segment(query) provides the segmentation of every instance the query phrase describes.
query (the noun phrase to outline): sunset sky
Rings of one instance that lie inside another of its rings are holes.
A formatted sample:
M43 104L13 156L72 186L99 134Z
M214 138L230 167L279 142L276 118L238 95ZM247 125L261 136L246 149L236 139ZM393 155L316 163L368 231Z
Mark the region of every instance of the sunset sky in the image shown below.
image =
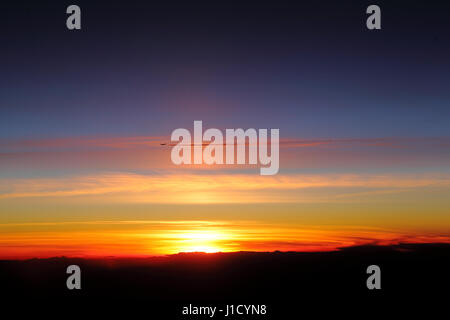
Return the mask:
M382 2L383 29L374 33L365 29L365 5L352 5L348 2L312 4L263 2L257 7L229 2L158 5L142 2L122 4L78 2L83 16L81 32L65 29L65 4L41 1L0 6L1 71L0 84L0 259L61 256L145 256L191 251L317 251L362 244L387 244L403 242L450 242L450 44L445 26L445 10L408 3L408 8ZM258 166L173 165L170 158L170 133L177 128L193 129L193 120L202 120L204 128L280 128L280 170L276 176L260 176Z

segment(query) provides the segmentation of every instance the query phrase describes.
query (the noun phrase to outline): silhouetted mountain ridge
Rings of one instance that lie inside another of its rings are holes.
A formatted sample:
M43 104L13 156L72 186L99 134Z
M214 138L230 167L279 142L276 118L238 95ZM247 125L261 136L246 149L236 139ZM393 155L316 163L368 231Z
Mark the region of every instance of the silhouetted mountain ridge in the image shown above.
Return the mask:
M170 315L169 319L178 319L181 306L192 303L207 304L253 303L269 305L275 314L292 316L301 301L302 309L321 310L323 303L338 308L349 303L370 307L379 306L400 307L403 300L423 306L432 300L435 306L448 296L441 291L450 285L450 244L401 244L389 246L367 246L349 247L330 252L249 252L219 253L182 253L166 256L138 258L125 258L111 257L96 259L58 257L46 259L40 259L0 261L0 282L9 302L26 301L44 305L55 302L60 306L70 305L75 302L81 308L104 306L105 310L113 310L121 306L127 309L148 306L160 315ZM72 264L80 265L82 290L68 290L66 286L66 268ZM366 285L368 266L374 264L381 268L381 290L369 290Z

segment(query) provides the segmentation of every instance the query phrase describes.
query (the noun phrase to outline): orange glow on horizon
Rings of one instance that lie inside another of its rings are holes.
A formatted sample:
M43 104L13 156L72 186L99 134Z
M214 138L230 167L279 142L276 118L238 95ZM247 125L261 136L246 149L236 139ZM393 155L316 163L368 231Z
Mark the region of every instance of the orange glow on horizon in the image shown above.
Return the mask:
M163 255L184 252L203 252L207 253L222 252L250 251L333 251L342 247L369 244L388 245L402 243L450 243L450 236L403 233L399 231L371 228L344 226L339 227L272 225L248 221L223 222L211 221L95 221L83 223L73 223L35 224L32 231L29 224L15 227L29 228L25 231L17 231L11 234L4 225L0 226L4 232L0 234L0 259L10 259L43 258L57 256L80 257L101 257L114 256L118 257Z

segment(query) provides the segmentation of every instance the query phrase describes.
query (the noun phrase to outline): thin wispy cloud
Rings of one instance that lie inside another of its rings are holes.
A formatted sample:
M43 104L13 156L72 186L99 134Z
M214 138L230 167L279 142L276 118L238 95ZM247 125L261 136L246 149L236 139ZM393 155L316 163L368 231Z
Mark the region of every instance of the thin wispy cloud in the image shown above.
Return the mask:
M45 139L0 139L0 153L25 152L60 151L65 151L84 149L121 149L150 148L176 145L176 142L170 142L170 136L160 136L109 137L76 137ZM408 138L387 137L371 138L346 138L324 139L309 139L282 137L280 140L280 148L331 147L336 148L354 146L382 147L403 148L412 148L420 146L450 147L450 137ZM205 146L210 142L204 142Z
M281 197L285 202L289 199L286 194L282 196L286 191L293 191L305 189L343 189L342 193L334 194L335 198L346 197L345 192L350 188L367 188L364 192L387 193L398 192L420 188L450 188L450 174L339 174L316 175L308 174L279 175L272 177L264 177L256 175L222 175L218 174L202 175L169 173L150 175L143 175L128 173L113 173L107 174L65 177L61 178L13 179L0 179L0 199L16 198L51 197L66 197L108 195L117 195L140 196L138 201L151 202L202 202L209 198L211 202L238 202L242 200L237 194L244 192L249 196L248 201L255 202L273 202L272 197L260 196L260 191L269 191ZM295 196L288 201L296 201Z

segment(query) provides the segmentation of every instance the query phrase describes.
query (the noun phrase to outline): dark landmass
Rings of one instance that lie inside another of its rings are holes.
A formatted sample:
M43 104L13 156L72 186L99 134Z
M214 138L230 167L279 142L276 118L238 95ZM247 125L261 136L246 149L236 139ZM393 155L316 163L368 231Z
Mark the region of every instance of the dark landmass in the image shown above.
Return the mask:
M234 319L258 318L263 319L282 319L301 318L303 312L309 311L319 315L361 315L364 319L366 313L357 310L364 308L370 313L397 312L399 316L414 312L418 308L428 308L435 311L445 307L449 300L450 284L450 244L401 244L393 246L365 246L345 248L335 252L300 253L296 252L271 252L263 253L247 252L207 254L203 253L186 253L163 257L86 259L61 257L42 259L0 261L0 278L1 288L5 296L2 300L5 306L14 306L16 313L42 309L47 311L64 309L72 312L86 312L104 315L138 311L145 312L148 319L203 319L209 316L182 316L181 311L183 306L191 304L224 306L228 304L267 304L270 315L249 317L230 317ZM66 267L72 264L79 265L82 271L82 290L68 290L66 286ZM366 286L367 267L374 264L381 268L381 290L368 290ZM217 314L214 318L226 318Z

